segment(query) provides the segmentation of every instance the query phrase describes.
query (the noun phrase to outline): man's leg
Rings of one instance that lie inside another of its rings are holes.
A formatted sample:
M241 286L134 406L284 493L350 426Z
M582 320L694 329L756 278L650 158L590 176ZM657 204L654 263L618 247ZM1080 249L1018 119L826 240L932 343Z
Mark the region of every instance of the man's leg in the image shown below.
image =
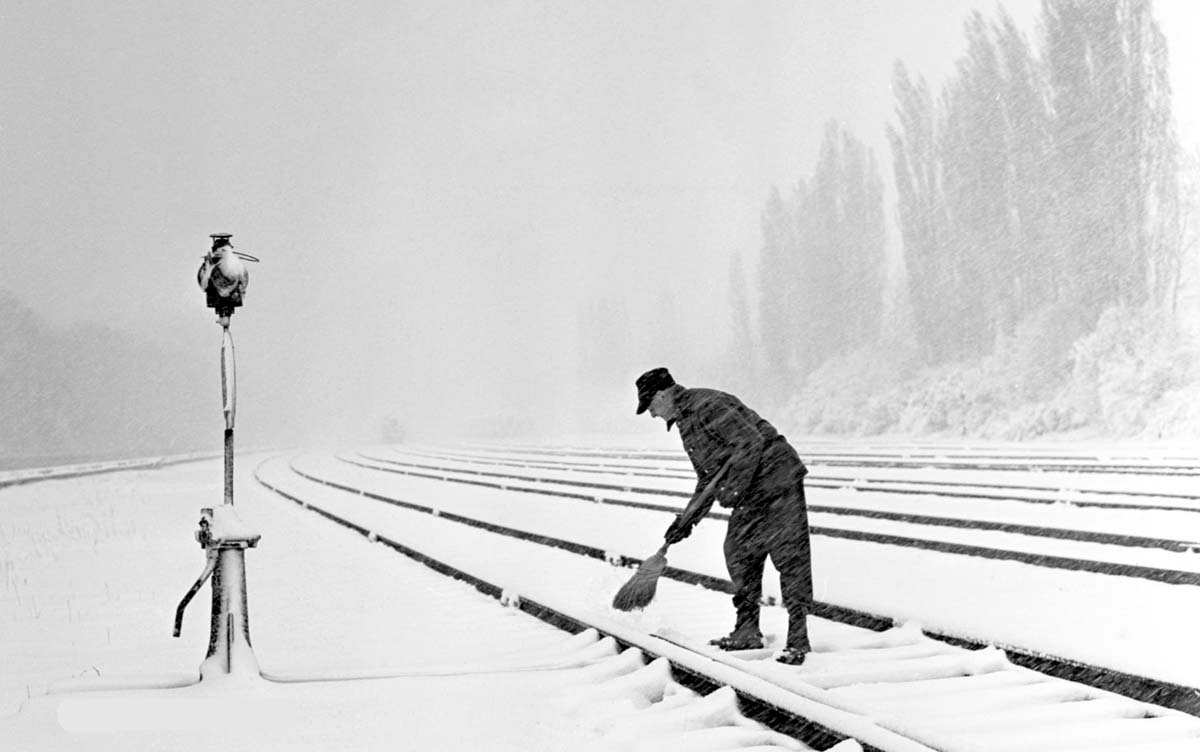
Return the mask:
M732 636L739 638L761 638L761 631L759 625L762 590L762 580L767 553L765 537L762 533L763 514L747 514L742 507L732 511L728 525L724 548L727 569L734 587L733 604L736 611L736 624Z
M811 650L807 630L807 616L811 610L813 595L810 541L803 485L800 479L796 493L787 495L773 502L771 509L772 530L770 553L773 564L779 572L783 603L789 615L787 647L806 654Z

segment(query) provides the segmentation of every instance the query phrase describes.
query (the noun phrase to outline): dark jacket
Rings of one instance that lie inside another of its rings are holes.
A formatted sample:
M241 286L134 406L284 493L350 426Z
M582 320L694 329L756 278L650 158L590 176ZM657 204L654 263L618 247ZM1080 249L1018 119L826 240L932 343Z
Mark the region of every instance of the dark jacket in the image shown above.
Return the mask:
M808 471L796 452L770 424L732 395L713 389L679 387L675 400L679 413L677 423L681 439L697 475L696 495L700 493L728 460L732 461L713 498L724 507L759 507L793 489ZM707 513L711 502L698 512L697 519Z

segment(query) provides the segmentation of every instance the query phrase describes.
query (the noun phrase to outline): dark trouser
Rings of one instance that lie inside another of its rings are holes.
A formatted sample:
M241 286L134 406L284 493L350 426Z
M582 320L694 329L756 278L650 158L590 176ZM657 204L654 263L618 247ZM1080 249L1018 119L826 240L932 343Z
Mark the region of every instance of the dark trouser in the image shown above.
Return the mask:
M798 479L794 490L761 505L749 504L734 509L729 519L724 547L727 568L734 587L733 603L737 612L735 634L742 636L758 635L764 566L768 554L779 573L784 606L789 614L787 647L807 652L810 648L807 631L806 618L811 608L813 594L809 531L802 478Z

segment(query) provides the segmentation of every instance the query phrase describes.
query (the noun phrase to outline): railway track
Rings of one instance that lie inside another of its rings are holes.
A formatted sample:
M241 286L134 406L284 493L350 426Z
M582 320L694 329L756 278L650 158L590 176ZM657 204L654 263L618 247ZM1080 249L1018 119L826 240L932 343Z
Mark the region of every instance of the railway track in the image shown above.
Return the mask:
M1124 509L1144 509L1200 513L1200 499L1191 472L1163 473L1169 480L1179 480L1180 491L1148 491L1138 487L1114 488L1111 481L1084 483L1080 473L1094 473L1087 465L1071 465L1069 471L1058 471L1058 483L1047 481L1036 485L1016 482L1010 477L1016 472L1032 472L1028 466L1003 463L983 465L977 460L970 465L955 467L958 471L985 471L1000 479L989 482L966 480L944 481L919 478L913 471L931 469L926 464L907 467L908 477L897 475L894 463L876 463L868 459L852 465L854 472L832 470L818 456L805 458L820 470L806 477L806 484L812 487L839 488L905 494L937 495L941 493L957 498L1006 500L1040 504L1065 504L1073 506ZM576 455L569 459L538 455L532 457L493 448L474 454L465 451L405 449L407 454L443 461L457 459L475 464L553 470L589 470L636 474L642 477L695 478L685 455L661 456L656 460L634 464L617 460L596 459L596 454ZM873 477L869 474L881 470L892 473L891 477ZM619 458L636 459L627 453L620 453ZM1119 496L1136 501L1120 501Z
M0 472L0 489L51 480L63 480L88 476L136 470L153 470L180 464L198 462L220 456L214 452L121 460L102 461L70 465L28 468Z
M1012 476L1021 470L994 465L989 468L993 481L989 482L961 479L950 481L924 478L910 471L907 476L873 476L880 468L868 463L840 473L818 464L806 478L806 486L906 494L937 495L967 499L993 499L1038 504L1062 504L1070 506L1200 513L1200 495L1190 474L1176 474L1180 490L1146 490L1142 483L1127 487L1115 487L1106 479L1099 481L1090 476L1081 476L1082 469L1053 476L1058 482L1045 481L1037 485L1015 481ZM405 455L442 463L460 461L472 465L573 472L617 473L646 478L694 480L694 472L683 454L670 459L638 463L523 456L519 453L492 450L478 455L462 451L405 448ZM978 477L981 472L971 472L971 478Z
M1109 509L1082 510L1072 505L1029 505L1018 499L1002 504L956 495L954 488L941 485L936 493L909 500L878 492L833 495L839 502L848 500L851 510L827 502L828 493L810 489L809 504L814 536L997 562L1014 562L1046 570L1098 574L1112 580L1111 591L1095 592L1092 604L1115 598L1110 608L1123 615L1143 597L1142 588L1121 583L1135 580L1191 589L1195 585L1197 565L1193 543L1199 532L1193 510L1126 510L1109 502ZM478 457L484 465L472 468L442 460L437 470L406 468L406 473L485 486L517 488L551 498L569 498L674 513L690 493L691 480L661 481L663 460L641 461L631 470L629 465L595 467L570 460L571 471L550 473L544 466L535 471L536 482L517 481L524 476L503 472L498 486L493 463L501 454L506 462L528 462L529 456L512 457L516 450L490 449ZM978 625L945 623L928 631L942 639L966 645L1000 644L1016 662L1144 697L1153 697L1174 707L1194 708L1197 703L1191 680L1174 680L1165 700L1161 683L1143 678L1137 667L1120 667L1125 646L1114 644L1111 654L1118 663L1100 671L1087 668L1088 664L1104 663L1108 658L1067 646L1037 646L1018 630L999 631ZM1160 613L1167 622L1184 625L1192 614L1200 615L1195 595L1187 595L1180 606L1168 604L1171 611L1157 611L1159 604L1146 604L1140 613ZM1191 640L1181 626L1146 634L1151 645L1186 645ZM1077 615L1081 629L1107 628L1104 606ZM1053 514L1052 525L1029 525L1022 516ZM853 610L822 603L840 618L860 618ZM1094 479L1083 476L1071 479L1076 487L1087 488ZM1016 515L1016 522L993 522L989 515ZM621 474L596 483L600 469ZM1054 587L1078 589L1078 582L1059 581ZM930 506L941 515L937 520L924 513ZM1044 606L1059 608L1051 592ZM907 607L890 612L913 618ZM1160 535L1130 535L1141 528ZM677 455L672 461L678 467L688 462ZM991 537L986 546L975 542L983 535ZM537 465L545 461L545 454L535 455ZM1009 472L1010 483L1023 476ZM1007 579L1021 574L1004 572ZM1049 630L1062 627L1046 622ZM945 566L959 568L951 559ZM1004 587L1002 581L988 587Z
M1196 692L1189 687L1151 679L1124 671L1089 666L1078 660L1066 659L976 636L928 630L931 636L950 643L978 648L991 644L1002 644L1014 661L1056 675L1086 682L1099 687L1113 688L1128 694L1194 712L1198 705ZM474 486L520 491L558 500L605 502L603 498L560 488L553 482L538 482L528 486L513 483L511 478L498 479L456 475L453 471L436 472L407 470L399 472L437 481L456 481ZM618 555L602 548L540 534L537 521L527 522L521 530L486 522L487 514L474 517L443 513L447 518L510 535L526 535L547 545L552 545L584 555L626 563L640 561L633 557ZM1018 552L959 546L888 535L857 535L876 544L917 547L944 553L1014 559L1036 565L1059 564L1055 558L1038 556L1023 556ZM816 603L816 613L843 622L879 629L891 625L892 619L829 603ZM731 584L721 577L681 568L669 568L667 575L680 581L703 586L719 592L731 592ZM1119 576L1133 576L1141 573L1109 564L1066 559L1061 565L1071 570L1105 572L1119 570ZM610 503L646 510L674 512L678 507L635 501L616 500ZM813 534L854 539L855 532L813 526ZM293 470L310 480L335 487L342 485L299 468L293 464ZM1161 581L1180 578L1176 575L1153 570L1146 579ZM374 498L415 508L422 507L385 495L367 493ZM728 516L721 513L709 513L719 519Z
M596 607L595 584L607 595L628 573L611 565L635 561L612 551L519 526L454 512L447 505L381 492L360 481L363 476L338 475L328 469L340 464L353 467L355 473L383 475L383 464L373 468L329 462L320 467L302 467L295 457L259 467L258 481L282 497L576 633L594 629L642 655L666 659L679 679L706 690L719 686L733 688L749 714L820 749L843 738L856 738L872 749L1193 749L1200 743L1200 718L1055 677L1055 670L1084 679L1108 676L1130 682L1147 700L1192 710L1196 690L1119 674L1102 668L1028 655L1044 671L1038 672L1017 664L1021 657L953 638L936 640L909 625L895 626L889 620L825 604L811 620L816 653L799 669L775 665L770 660L730 660L695 647L703 638L723 631L710 617L726 609L724 594L729 584L704 573L670 569L660 595L680 621L648 624L648 615L620 618L607 608ZM405 472L445 485L445 479L529 492L530 489L545 486L529 497L577 493L577 499L594 502L595 492L581 493L578 486L473 474L443 467L440 476L429 468L410 468ZM578 596L591 583L590 600ZM670 511L643 505L640 512ZM630 677L643 669L631 664Z
M1200 476L1200 456L1178 452L1156 456L1129 454L1120 449L1098 452L1067 452L1055 450L1032 451L1024 449L997 452L991 449L972 450L968 447L925 445L896 445L872 451L825 445L818 443L802 452L806 461L827 466L963 469L988 470L1001 466L1008 470L1077 472L1084 471L1103 474L1171 475ZM475 443L466 445L477 452L514 451L535 455L625 459L672 460L678 458L678 453L635 449L547 447L536 445Z
M473 468L459 457L450 462L404 460L360 452L356 457L340 456L343 461L374 469L446 481L488 486L505 489L513 488L563 498L586 498L597 502L674 512L679 511L691 494L676 482L674 488L638 482L647 479L668 477L682 482L686 477L628 470L621 481L579 477L589 468L554 468L574 471L570 477L539 474L536 466L525 472ZM1173 553L1193 553L1200 549L1200 519L1193 523L1194 536L1181 538L1030 524L957 514L932 515L860 505L836 505L809 498L809 514L909 523L916 526L1013 534L1036 539L1052 539L1127 548L1158 549ZM882 530L869 530L817 525L814 534L852 538L993 558L1006 558L1044 566L1143 578L1176 584L1200 585L1200 560L1182 560L1183 568L1141 565L1137 558L1111 555L1105 560L1048 555L1031 550L998 548L908 535L894 535ZM922 494L959 499L977 498L946 487L925 490ZM846 488L824 484L819 479L805 484L811 488ZM1164 533L1177 530L1170 519L1163 527ZM716 519L727 519L727 514L717 511L709 514ZM871 493L894 493L885 487L871 489ZM1107 509L1128 509L1116 503L1109 503ZM1138 506L1139 510L1162 511L1154 507ZM661 498L663 503L648 502L646 497ZM1171 509L1190 513L1199 510ZM1019 497L1008 501L1025 501Z

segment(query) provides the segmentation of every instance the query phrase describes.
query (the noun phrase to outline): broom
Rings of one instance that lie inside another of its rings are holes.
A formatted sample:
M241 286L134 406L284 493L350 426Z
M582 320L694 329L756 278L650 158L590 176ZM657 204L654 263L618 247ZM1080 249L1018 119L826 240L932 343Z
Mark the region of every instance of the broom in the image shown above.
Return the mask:
M645 608L653 599L656 593L657 583L667 564L665 553L670 544L665 544L654 554L644 560L630 580L621 587L614 597L612 607L621 611L630 611Z
M667 562L665 554L671 543L665 543L653 554L644 560L629 581L614 595L612 607L621 611L629 611L645 608L653 599L656 593L658 580L666 568ZM726 463L705 488L703 492L690 503L683 513L685 517L691 512L701 507L715 490L718 483L730 465L731 461Z

